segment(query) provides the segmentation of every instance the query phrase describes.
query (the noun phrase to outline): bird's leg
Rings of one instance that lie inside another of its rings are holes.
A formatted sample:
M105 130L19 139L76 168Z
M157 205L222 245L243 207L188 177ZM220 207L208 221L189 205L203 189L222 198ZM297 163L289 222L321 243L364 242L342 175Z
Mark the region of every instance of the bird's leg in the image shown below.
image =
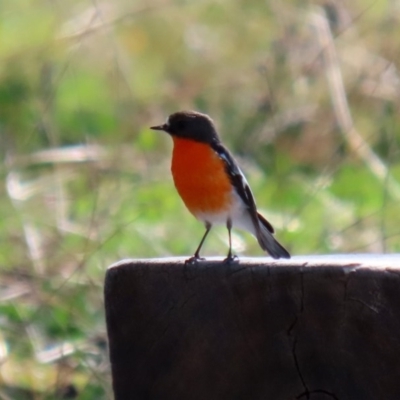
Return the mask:
M202 238L200 243L197 249L192 257L185 261L186 264L196 262L205 258L201 258L199 253L208 234L211 229L212 225L208 222L205 222L206 231L203 237Z
M231 238L232 220L229 218L228 217L226 224L227 230L228 228L229 242L229 249L228 254L224 262L231 262L238 258L237 256L232 254L232 242Z

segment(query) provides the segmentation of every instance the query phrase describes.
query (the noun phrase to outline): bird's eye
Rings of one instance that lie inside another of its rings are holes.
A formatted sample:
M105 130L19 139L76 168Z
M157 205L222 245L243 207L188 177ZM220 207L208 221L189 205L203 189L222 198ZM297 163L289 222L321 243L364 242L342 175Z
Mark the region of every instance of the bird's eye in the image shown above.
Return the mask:
M185 128L186 124L184 120L178 120L175 125L178 130L183 130Z

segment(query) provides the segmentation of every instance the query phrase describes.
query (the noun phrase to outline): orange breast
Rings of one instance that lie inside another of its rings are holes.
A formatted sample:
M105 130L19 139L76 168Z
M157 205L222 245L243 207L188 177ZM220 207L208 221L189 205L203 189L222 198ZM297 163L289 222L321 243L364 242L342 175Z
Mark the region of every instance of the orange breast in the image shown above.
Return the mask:
M228 177L225 172L224 162L218 156L210 147L209 145L181 138L173 137L174 145L171 169L175 185L185 204L191 213L195 215L202 212L209 213L217 213L226 210L230 205L232 198L231 184Z

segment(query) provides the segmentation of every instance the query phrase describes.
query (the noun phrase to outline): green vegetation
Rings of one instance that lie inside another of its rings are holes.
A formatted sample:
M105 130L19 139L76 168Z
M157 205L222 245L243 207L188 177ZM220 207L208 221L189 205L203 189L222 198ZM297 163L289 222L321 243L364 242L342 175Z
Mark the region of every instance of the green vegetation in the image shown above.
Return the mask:
M399 252L400 140L399 11L394 2L352 2L351 8L344 8L338 3L255 1L117 1L108 3L73 1L14 0L0 3L0 150L2 155L0 192L0 399L112 399L103 308L103 279L107 266L120 259L192 254L204 230L184 208L175 192L169 171L171 140L165 135L149 130L148 126L163 122L169 113L186 108L206 112L216 120L225 143L235 153L253 188L259 207L277 229L277 237L294 255L353 252ZM226 255L227 234L221 227L211 233L203 251L209 255ZM235 230L236 251L244 255L263 255L254 238Z

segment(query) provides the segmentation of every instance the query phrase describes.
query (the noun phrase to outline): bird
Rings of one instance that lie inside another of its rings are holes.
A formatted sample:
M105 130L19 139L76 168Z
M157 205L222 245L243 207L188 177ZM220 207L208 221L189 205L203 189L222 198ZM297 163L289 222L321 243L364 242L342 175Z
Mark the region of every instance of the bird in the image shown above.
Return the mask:
M185 262L192 263L203 259L199 254L209 232L214 225L225 224L228 231L229 245L229 250L225 261L234 261L238 257L232 253L231 231L233 227L245 230L255 236L261 248L268 253L273 259L290 258L290 254L274 237L274 227L258 212L254 197L247 181L233 156L222 143L213 120L206 114L195 111L179 111L170 115L164 124L149 127L153 130L163 131L171 136L173 143L171 170L175 186L186 207L195 218L204 223L206 230L193 256Z

